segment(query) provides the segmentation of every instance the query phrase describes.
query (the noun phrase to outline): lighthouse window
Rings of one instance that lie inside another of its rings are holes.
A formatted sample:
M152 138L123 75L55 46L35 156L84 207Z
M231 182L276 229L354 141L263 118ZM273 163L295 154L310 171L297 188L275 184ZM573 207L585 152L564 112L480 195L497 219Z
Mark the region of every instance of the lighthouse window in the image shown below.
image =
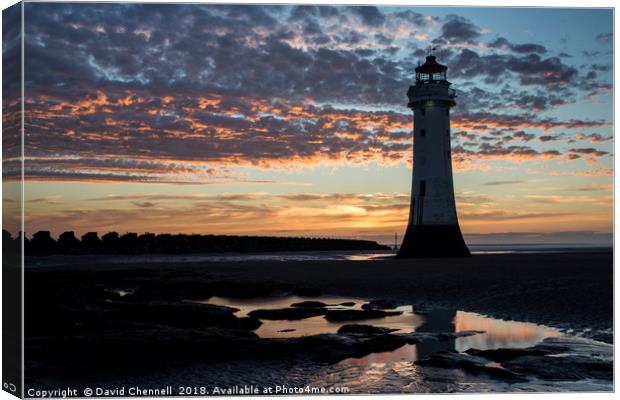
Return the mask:
M420 183L420 196L425 196L426 190L426 184L425 180L421 180Z
M421 136L425 136L426 135L426 131L423 127L420 132L421 134Z

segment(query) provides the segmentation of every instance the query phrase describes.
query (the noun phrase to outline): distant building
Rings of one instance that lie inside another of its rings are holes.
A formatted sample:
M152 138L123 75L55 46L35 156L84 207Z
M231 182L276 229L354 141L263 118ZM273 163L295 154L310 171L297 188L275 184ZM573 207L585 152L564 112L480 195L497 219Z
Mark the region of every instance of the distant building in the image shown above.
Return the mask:
M454 194L451 157L450 122L450 108L455 105L455 91L450 88L451 83L447 81L447 67L438 63L434 55L428 55L424 64L416 68L416 84L410 87L407 94L409 99L408 107L414 111L414 144L413 177L409 219L407 229L396 258L447 257L469 257L470 253L463 239L458 222Z

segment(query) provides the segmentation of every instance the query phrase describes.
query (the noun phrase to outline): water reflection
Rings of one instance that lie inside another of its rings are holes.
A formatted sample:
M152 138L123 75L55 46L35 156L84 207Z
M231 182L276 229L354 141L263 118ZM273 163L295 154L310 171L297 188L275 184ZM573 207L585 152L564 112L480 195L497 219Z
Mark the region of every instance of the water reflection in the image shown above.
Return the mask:
M415 313L412 305L397 308L404 313L399 316L361 321L348 322L393 328L403 332L454 333L466 331L484 331L484 333L447 340L429 340L413 345L405 345L391 352L373 353L361 358L344 360L336 364L319 366L310 378L311 386L347 386L353 393L452 392L494 392L514 390L542 391L549 390L553 391L564 390L565 386L548 383L538 384L534 381L523 383L521 387L483 375L471 375L460 369L428 367L415 364L417 360L425 358L439 351L454 350L461 352L471 349L523 348L535 345L548 337L563 336L558 330L530 323L500 320L473 313L450 309L435 309L422 313ZM204 302L238 308L237 316L244 316L254 309L272 309L289 307L294 303L308 300L319 301L329 304L328 308L359 309L367 300L325 296L310 298L290 296L278 298L234 300L214 297ZM335 333L344 323L332 323L320 316L296 321L263 321L263 325L256 331L263 338L311 335L323 333ZM594 390L610 390L606 382L603 386L593 386ZM355 305L341 305L352 301ZM499 364L490 363L491 366L499 367Z
M447 309L437 309L425 315L425 320L423 324L416 329L416 332L440 332L453 333L457 331L455 328L455 319L457 314L455 310ZM409 360L414 361L419 358L424 358L439 351L450 350L455 349L455 342L454 338L449 340L441 341L429 341L420 343L416 345L417 349L416 358Z
M467 331L482 331L486 333L440 341L426 341L416 345L404 346L390 353L372 354L365 358L363 362L388 362L405 360L414 361L442 350L455 350L461 352L474 348L483 350L501 348L522 348L532 346L540 342L545 338L562 335L558 330L530 323L500 320L473 313L448 309L434 309L429 312L421 314L415 313L412 306L403 306L396 309L403 313L397 316L348 322L330 322L321 316L292 321L282 320L265 320L256 333L262 338L295 337L328 333L336 333L341 326L350 323L365 324L395 329L403 333L415 332L448 333ZM328 309L345 309L360 310L366 300L362 299L332 296L323 296L310 298L294 296L250 299L231 299L219 297L214 297L201 302L233 307L239 310L235 315L244 316L255 309L271 309L286 308L295 303L311 300L326 303Z
M503 320L486 317L473 313L469 313L461 311L457 311L454 323L456 331L477 330L485 331L485 335L478 335L467 337L463 337L456 340L455 346L455 350L462 352L472 348L483 350L489 349L506 348L524 348L532 346L540 342L547 337L557 337L563 335L556 329L530 323Z
M531 323L501 320L483 316L475 313L445 309L436 309L424 315L424 321L413 330L417 332L444 333L454 333L466 331L484 331L484 333L440 341L426 341L413 345L406 345L392 352L377 354L373 354L352 362L356 366L368 365L379 362L384 363L407 361L412 362L422 359L440 351L453 350L460 352L473 348L481 350L504 348L525 348L533 346L541 342L545 338L563 336L561 332L556 329Z
M285 320L262 320L263 324L254 332L262 338L278 338L306 336L327 333L335 333L344 325L353 323L366 324L393 329L403 332L412 332L424 322L424 317L412 312L412 306L406 306L395 309L403 313L399 315L373 319L359 320L352 322L331 322L320 316L291 321ZM238 299L231 299L219 297L213 297L200 303L221 305L239 309L237 316L247 316L249 312L258 309L277 309L290 307L292 304L309 300L322 302L326 304L328 309L361 310L365 300L330 296L323 296L310 298L295 296L287 296L278 298Z

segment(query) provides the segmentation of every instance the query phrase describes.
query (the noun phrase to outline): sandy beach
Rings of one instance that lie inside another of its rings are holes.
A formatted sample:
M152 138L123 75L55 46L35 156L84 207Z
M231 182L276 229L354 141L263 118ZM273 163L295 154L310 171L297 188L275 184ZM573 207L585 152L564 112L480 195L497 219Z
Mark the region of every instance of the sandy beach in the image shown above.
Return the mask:
M151 384L161 381L160 371L168 371L164 380L172 385L189 382L200 385L206 375L227 386L255 381L265 385L291 376L288 369L303 366L308 370L294 375L296 384L330 386L347 381L355 393L382 392L508 391L609 390L613 339L613 260L611 252L554 253L477 255L467 259L445 259L342 261L149 262L92 264L78 258L67 258L65 265L26 268L26 366L32 387L43 388L64 383L87 387L95 382L108 388L135 381ZM365 377L365 369L383 365L381 374L388 376L401 365L401 353L412 371L400 377L390 389L384 379L375 385ZM459 384L473 378L481 385L460 389ZM571 355L558 365L556 356L569 350ZM489 361L500 361L508 371L490 366ZM389 363L375 364L373 356L389 358ZM561 386L570 381L579 381L581 386ZM125 366L123 372L114 367L121 361ZM458 320L471 322L460 326Z
M264 261L223 262L115 264L95 264L81 265L77 263L61 267L40 268L36 271L87 270L98 271L147 269L154 270L170 270L182 273L208 274L212 280L272 281L320 289L324 294L365 298L388 298L403 304L423 304L435 306L445 306L511 320L528 321L581 331L588 329L611 329L613 324L613 252L583 252L568 253L496 254L476 255L472 258L450 259L424 259L402 260L390 259L366 261L310 261L288 262Z
M612 328L613 308L613 253L561 253L477 255L471 258L451 259L384 260L349 262L249 263L225 263L195 266L201 270L210 272L215 277L223 279L273 280L319 288L327 294L368 298L390 298L405 304L428 303L491 315L500 318L534 322L560 326L569 326L575 330Z

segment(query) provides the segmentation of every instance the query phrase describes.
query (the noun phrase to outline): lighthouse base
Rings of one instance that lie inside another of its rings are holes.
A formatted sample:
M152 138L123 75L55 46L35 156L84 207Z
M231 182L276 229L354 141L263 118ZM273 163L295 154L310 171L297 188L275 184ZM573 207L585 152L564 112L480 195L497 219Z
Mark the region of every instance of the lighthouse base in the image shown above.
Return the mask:
M445 258L472 257L463 239L459 225L454 225L418 225L408 226L401 246L397 254L396 258Z

